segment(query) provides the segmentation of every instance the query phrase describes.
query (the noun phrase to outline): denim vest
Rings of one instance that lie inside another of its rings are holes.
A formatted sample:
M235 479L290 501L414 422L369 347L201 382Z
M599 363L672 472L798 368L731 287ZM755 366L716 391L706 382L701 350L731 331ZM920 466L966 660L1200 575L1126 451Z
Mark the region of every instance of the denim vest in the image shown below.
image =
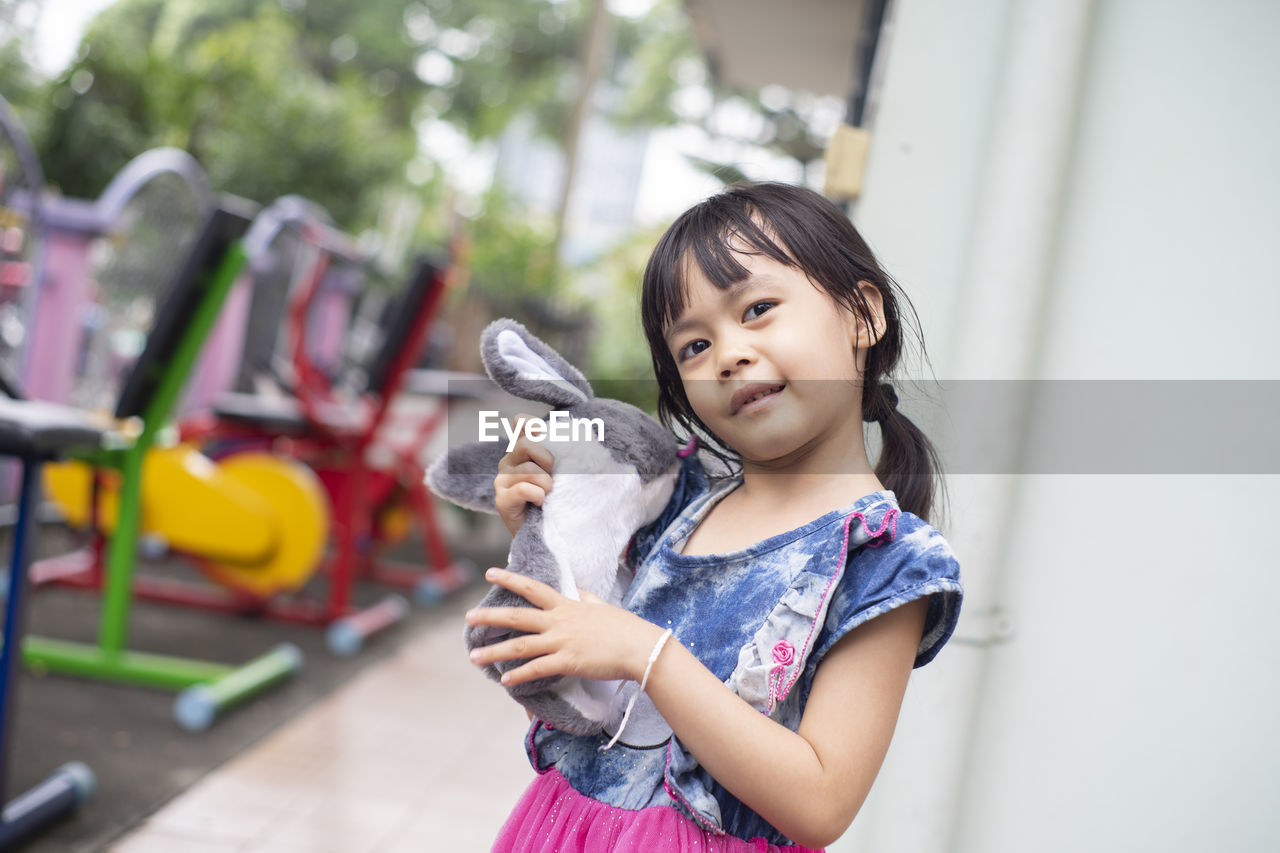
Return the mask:
M954 629L962 596L956 560L941 534L915 516L901 511L892 492L880 490L798 528L728 554L680 555L680 547L714 505L742 481L734 478L711 484L698 464L687 464L666 514L634 540L627 559L639 567L623 606L659 626L672 628L674 637L750 705L793 731L798 728L818 663L839 639L865 621L914 599L928 597L928 615L915 666L931 661ZM784 845L790 841L716 782L684 748L643 693L616 746L600 752L614 731L586 739L555 731L535 719L525 742L531 763L539 773L556 768L578 792L616 807L638 809L658 805L675 807L707 831ZM635 692L638 685L628 681L623 689Z

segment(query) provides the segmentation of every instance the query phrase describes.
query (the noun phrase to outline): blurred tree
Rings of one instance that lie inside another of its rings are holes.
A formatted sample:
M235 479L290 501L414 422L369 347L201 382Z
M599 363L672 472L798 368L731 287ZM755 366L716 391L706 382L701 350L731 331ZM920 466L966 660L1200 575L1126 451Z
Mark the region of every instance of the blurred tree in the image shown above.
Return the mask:
M52 84L53 110L39 147L50 181L72 196L94 197L126 161L147 148L171 144L190 151L205 167L215 188L266 201L287 193L299 193L323 205L348 229L373 222L379 190L400 178L416 144L409 126L392 121L395 112L407 110L410 96L391 97L401 78L341 67L360 53L340 44L317 61L315 45L325 38L307 27L307 19L284 4L258 0L122 0L95 17L82 41L78 59ZM392 3L367 0L361 8L392 7ZM378 65L377 51L370 48L369 67Z
M557 283L551 258L550 222L531 215L499 187L495 187L484 195L481 208L474 217L468 233L472 245L470 261L471 274L475 285L510 309L518 308L521 300L529 298L547 298L556 294Z
M578 139L589 111L601 110L619 124L650 127L676 123L681 118L670 103L680 84L672 72L679 62L696 56L696 47L676 0L659 0L641 17L615 16L603 0L424 0L410 4L404 15L409 34L422 47L417 72L435 87L423 101L428 115L450 122L474 141L499 136L518 115L532 115L536 132L558 144L566 159L554 217L552 261L556 261L575 172ZM597 84L609 93L603 98L594 97Z
M415 0L404 6L406 34L418 50L416 72L431 87L424 104L430 114L453 124L474 141L500 136L517 114L532 114L539 132L553 141L562 141L572 104L579 92L583 45L599 0ZM699 55L677 0L655 0L651 8L639 18L610 15L602 36L602 80L618 93L608 110L615 121L650 126L672 124L680 119L669 103L679 84L672 72L679 62Z
M485 196L468 229L472 294L483 307L485 317L507 316L516 318L575 364L586 365L592 324L591 310L580 296L563 287L565 277L553 261L553 223L549 217L534 215L499 186L494 186ZM474 349L474 336L464 344Z
M779 86L770 86L758 91L730 90L711 85L707 91L711 104L696 120L712 139L767 149L795 161L805 182L811 182L811 171L824 157L827 143L844 116L845 104L843 99L832 96L819 97L807 93L791 91ZM736 165L688 155L690 165L727 183L751 178Z
M579 144L585 123L592 106L593 94L602 72L607 42L613 38L614 19L606 7L605 0L587 0L587 23L580 41L576 85L561 138L564 167L557 198L555 226L553 234L552 259L558 264L564 239L570 201L577 176Z
M398 176L413 154L415 125L434 117L449 122L474 141L499 136L516 115L531 114L538 130L570 153L590 94L579 58L595 55L620 121L661 125L679 119L668 103L677 87L669 62L696 52L675 0L660 0L640 19L605 14L602 0L367 0L357 3L307 2L303 0L120 0L96 17L82 40L79 57L52 85L53 111L40 145L52 181L69 194L92 197L129 158L152 145L171 144L188 149L205 165L217 187L263 200L283 192L299 192L328 207L343 224L369 224L374 213L366 195ZM602 11L594 48L584 53L589 9Z
M809 103L789 95L715 92L679 0L657 0L641 15L614 15L602 0L364 0L358 3L309 0L119 0L92 21L73 64L52 83L46 100L53 106L43 132L36 134L51 181L70 194L92 198L127 160L153 145L168 144L189 149L204 165L216 187L265 201L287 192L306 195L329 209L344 228L355 231L378 221L377 203L389 185L416 195L429 209L451 183L417 147L420 128L432 121L447 121L474 142L499 136L517 116L532 116L536 131L570 153L585 111L591 109L624 126L652 127L683 122L701 123L711 135L780 148L806 165L821 154L821 137L811 132ZM553 299L565 277L555 268L556 218L543 221L495 195L480 202L472 214L477 287L502 302L517 292ZM719 115L746 105L758 119L750 134L728 128ZM703 164L726 181L745 177L731 165ZM0 0L0 11L42 2L38 0ZM594 96L584 63L599 67Z
M407 35L418 52L414 71L431 87L424 102L426 114L449 122L475 141L499 136L518 112L528 112L535 116L539 130L556 139L566 119L567 79L573 71L580 26L577 0L521 0L420 0L406 4L403 17Z
M23 118L28 133L32 133L39 119L38 110L41 81L34 67L30 50L34 40L34 28L41 12L42 0L0 0L0 93Z
M733 93L732 97L739 99L763 118L763 132L753 141L799 162L807 181L813 167L823 159L828 141L844 115L845 109L844 99L837 97L816 97L806 93L792 92L776 85L759 91Z
M650 412L656 411L657 391L648 344L640 324L640 284L649 256L663 228L638 230L601 257L589 271L597 283L598 292L594 302L597 333L589 353L590 377L597 394L624 400Z
M618 93L609 109L609 118L622 126L661 127L688 120L689 112L678 107L676 101L681 90L705 78L703 71L704 61L681 3L676 0L656 0L644 15L638 18L623 18L616 32L617 48L610 78Z

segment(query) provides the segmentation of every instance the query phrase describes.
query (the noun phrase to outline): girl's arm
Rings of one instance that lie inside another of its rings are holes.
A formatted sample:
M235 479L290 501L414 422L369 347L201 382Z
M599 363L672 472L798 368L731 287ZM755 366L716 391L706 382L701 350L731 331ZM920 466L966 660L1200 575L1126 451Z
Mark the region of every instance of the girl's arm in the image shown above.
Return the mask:
M818 668L798 732L793 732L765 716L737 696L686 649L673 640L666 645L650 672L646 691L682 743L718 782L788 837L805 846L821 847L841 836L859 810L879 770L892 735L924 625L926 606L923 600L906 604L853 630L830 650ZM555 674L607 679L626 678L639 681L662 629L627 611L590 599L575 603L539 582L501 570L490 570L489 579L529 600L536 608L497 608L469 612L468 623L498 625L532 633L472 652L472 659L479 665L505 659L534 658L502 678L509 685Z
M738 697L681 645L664 649L650 675L647 693L684 744L714 778L788 837L804 846L821 847L833 842L850 826L877 776L892 735L924 625L925 603L918 600L871 620L837 642L819 665L798 732L793 732L757 711Z

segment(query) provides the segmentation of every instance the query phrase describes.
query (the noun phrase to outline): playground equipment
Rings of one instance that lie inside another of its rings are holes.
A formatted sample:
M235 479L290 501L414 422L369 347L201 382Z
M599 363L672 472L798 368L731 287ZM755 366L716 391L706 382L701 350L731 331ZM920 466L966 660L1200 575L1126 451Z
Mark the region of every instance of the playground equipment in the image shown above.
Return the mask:
M28 306L29 334L22 372L23 384L31 397L91 409L109 409L133 360L138 356L157 296L171 283L214 202L202 170L190 154L170 147L146 151L125 165L95 201L48 195L41 204L44 251L43 270Z
M164 542L170 553L188 558L218 584L215 588L154 576L136 576L132 587L139 598L329 626L329 646L338 654L354 654L368 638L402 620L408 611L404 598L394 595L363 609L352 603L358 553L367 544L371 513L386 504L389 490L406 484L407 478L371 468L367 455L405 370L411 365L445 289L446 267L423 260L397 305L383 345L368 370L368 393L348 403L331 394L327 376L311 362L312 330L301 318L334 315L327 307L317 312L335 258L348 266L363 260L351 242L331 227L315 221L312 208L296 199L282 199L260 215L246 243L250 257L261 259L284 227L297 228L311 253L288 309L296 333L291 347L303 390L297 399L268 401L251 395L233 396L220 416L189 419L182 428L182 444L148 453L137 500L143 528ZM50 468L50 490L72 522L99 530L90 549L39 564L33 571L35 581L101 589L115 568L104 571L103 534L111 534L113 547L121 535L124 499L115 497L132 475L92 477L86 469L63 466ZM329 512L308 478L298 477L299 459L307 461L335 497L337 554L328 572L329 594L324 601L289 594L299 591L320 563ZM453 562L434 523L428 535L439 568L430 575L443 590L461 584L467 576ZM409 478L431 513L419 468ZM195 451L192 441L204 442L217 463ZM202 510L194 513L190 498L199 492ZM122 397L117 415L134 407ZM412 579L420 583L425 575L420 569Z
M331 221L325 209L303 197L290 195L278 199L261 215L272 218L276 226L268 239L251 253L252 298L234 390L246 393L275 390L281 396L292 383L292 356L284 330L290 296L298 291L315 264L318 247L307 241L317 233L305 227L310 221L327 227L323 233L330 238L336 262L328 265L310 311L305 344L313 360L326 371L340 363L348 337L352 306L367 282L365 257L352 240L329 228ZM205 397L206 407L221 394Z
M91 481L81 497L117 484L116 502L87 500L91 522L111 528L109 543L98 537L92 549L31 567L36 584L61 579L101 588L103 596L101 630L97 646L29 637L24 650L26 661L54 671L181 690L175 704L175 716L183 727L197 731L210 725L217 713L294 674L302 663L298 648L286 643L240 668L125 650L140 531L149 513L160 512L170 526L160 532L196 549L222 538L211 559L258 562L284 538L298 536L298 527L282 525L277 517L291 512L303 518L302 531L311 535L310 553L296 558L299 562L314 561L324 540L322 495L310 474L300 465L286 472L272 459L263 470L222 470L190 449L156 455L161 479L169 481L170 495L158 502L145 493L143 476L202 346L233 283L245 264L248 216L232 209L228 198L209 215L159 312L142 352L128 376L114 413L126 426L114 436L113 445L81 457L103 472L101 482ZM47 466L53 496L84 486L86 481L52 476L57 466Z
M33 283L40 280L40 201L44 186L43 173L33 147L7 102L0 96L0 370L7 385L15 386L21 371L20 357L26 336L26 318L34 290Z
M314 365L306 342L318 295L334 258L354 259L351 247L333 230L313 222L302 225L314 252L313 260L290 300L288 314L294 398L274 399L251 395L229 395L219 399L212 411L183 422L182 437L225 447L277 446L311 466L324 482L334 507L334 556L324 567L329 593L324 601L263 601L262 611L276 618L328 625L327 642L334 654L353 655L368 636L401 620L407 608L398 595L364 610L351 610L351 593L357 577L415 589L419 599L434 600L471 580L471 568L454 560L435 522L433 500L425 488L419 455L422 443L441 423L448 405L442 405L419 421L410 440L393 449L382 445L384 460L378 465L371 451L410 366L414 363L445 294L449 272L447 265L424 258L418 261L407 289L390 306L381 344L362 371L364 381L357 393L344 399L327 372ZM423 531L429 569L392 566L376 558L375 544L386 532L382 526L407 499ZM228 586L252 594L251 579L224 574L219 579ZM185 602L216 606L206 595Z
M99 446L103 433L77 412L44 404L19 402L0 397L0 454L21 459L22 473L17 516L11 552L10 583L6 602L2 645L0 649L0 807L0 850L10 849L69 813L92 794L95 780L92 770L82 762L65 763L39 784L6 804L6 782L9 753L14 729L12 711L15 707L19 676L17 662L21 646L25 614L26 573L30 562L36 529L35 510L39 497L41 463L76 448L90 450Z

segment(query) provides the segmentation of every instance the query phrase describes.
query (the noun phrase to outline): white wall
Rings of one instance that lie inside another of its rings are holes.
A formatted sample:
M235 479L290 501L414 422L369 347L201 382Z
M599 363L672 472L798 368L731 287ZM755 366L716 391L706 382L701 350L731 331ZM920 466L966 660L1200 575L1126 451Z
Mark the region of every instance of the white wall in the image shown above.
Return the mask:
M963 290L975 209L979 207L981 174L1005 51L1009 0L990 0L962 4L939 0L897 0L879 53L881 84L870 105L873 138L863 192L853 209L853 219L887 270L906 291L918 313L933 371L946 378L948 353L956 347L962 331L953 321ZM931 853L949 839L964 756L962 739L968 727L957 721L948 732L935 721L950 718L968 683L977 680L984 660L979 647L953 641L936 661L913 675L893 744L874 788L850 830L832 852ZM931 376L928 366L917 364L905 369L910 376ZM978 633L967 623L957 633L962 640ZM966 608L964 619L969 621L974 608Z
M960 294L976 198L1003 53L1009 0L956 3L943 0L896 0L881 46L882 85L870 103L873 138L863 192L853 209L853 219L883 265L908 294L920 315L930 358L938 369L952 345L955 329L948 321L955 311Z
M1047 377L1118 377L1186 379L1280 378L1280 267L1275 252L1280 225L1280 5L1272 0L1097 0L1071 172L1052 285L1053 322L1044 341L1040 373Z
M1273 730L1280 701L1280 592L1274 582L1280 558L1267 540L1280 506L1280 477L1059 477L1023 478L1006 553L1002 598L1018 623L1016 641L993 649L979 707L955 850L1273 850L1280 835L1280 739ZM1103 2L1096 3L1037 371L1042 378L1280 379L1280 271L1273 252L1280 229L1280 112L1275 105L1280 86L1280 5L1266 2Z
M1280 635L1276 628L1275 555L1263 544L1276 516L1276 477L1107 477L1025 477L1020 492L1022 506L1010 544L1003 596L1016 620L1015 640L991 650L954 851L1273 851L1279 834L1280 740L1275 736Z
M990 152L1008 142L1002 98L1026 80L1005 80L1027 21L1055 13L1044 0L988 0L960 5L932 0L900 0L896 4L865 191L853 217L918 304L938 377L1023 375L1041 379L1280 379L1280 267L1274 250L1280 230L1280 3L1096 0L1089 11L1075 110L1065 131L1062 177L1047 225L1011 225L993 209ZM883 851L1271 850L1280 836L1280 737L1273 732L1280 701L1280 557L1267 541L1280 511L1280 476L1063 476L957 477L954 541L978 595L1012 615L1012 640L989 647L955 644L914 677L899 732L873 797L837 851ZM1017 288L1045 288L1044 302L1025 311L1028 329L981 328L1002 309L972 254L1002 243L1014 252L1030 238L1047 241L1036 280L1000 284L1011 301L1023 296ZM1003 373L993 359L974 359L973 348L1004 334L1023 372ZM996 484L1009 504L996 514L969 498ZM970 678L978 684L972 724L958 727ZM987 626L971 612L961 634L980 638ZM1003 236L974 231L982 223L1002 223ZM936 790L939 777L956 787L950 798Z

